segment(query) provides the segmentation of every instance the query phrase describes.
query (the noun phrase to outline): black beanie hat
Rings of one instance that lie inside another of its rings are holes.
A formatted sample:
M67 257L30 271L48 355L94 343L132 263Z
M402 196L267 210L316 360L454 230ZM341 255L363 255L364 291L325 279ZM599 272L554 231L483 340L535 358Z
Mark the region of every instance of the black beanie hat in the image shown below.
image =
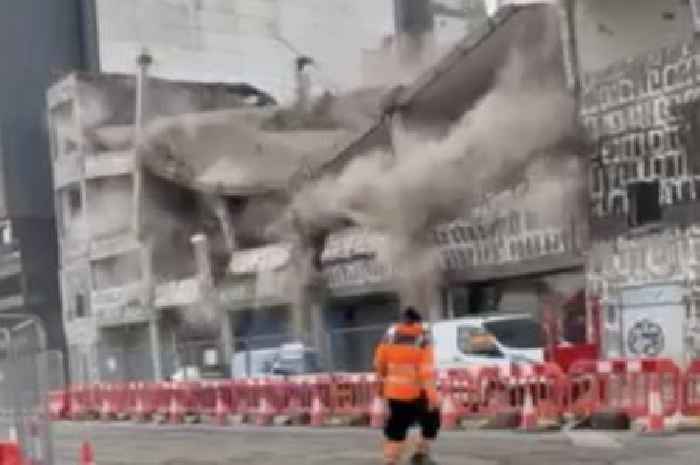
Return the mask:
M403 314L403 318L404 322L408 323L412 323L414 324L422 322L422 317L418 311L414 307L408 306L405 310Z

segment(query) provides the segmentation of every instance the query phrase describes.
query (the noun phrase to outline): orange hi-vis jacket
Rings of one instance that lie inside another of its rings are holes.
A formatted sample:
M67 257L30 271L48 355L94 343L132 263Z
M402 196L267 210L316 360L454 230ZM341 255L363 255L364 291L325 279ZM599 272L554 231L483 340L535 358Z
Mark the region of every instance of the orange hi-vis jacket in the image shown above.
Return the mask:
M376 372L382 384L382 391L385 398L394 400L407 401L416 400L425 394L429 400L433 401L437 400L437 391L435 385L434 365L432 344L430 338L429 330L422 324L399 324L391 326L376 350L374 363Z

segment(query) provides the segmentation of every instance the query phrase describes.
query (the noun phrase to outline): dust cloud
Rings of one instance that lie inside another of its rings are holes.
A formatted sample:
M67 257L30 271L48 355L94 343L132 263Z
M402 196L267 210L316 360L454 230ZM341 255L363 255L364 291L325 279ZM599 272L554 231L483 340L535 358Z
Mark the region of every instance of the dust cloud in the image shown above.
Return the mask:
M393 269L400 270L397 279L403 302L430 308L436 296L429 294L439 280L430 235L433 227L460 217L466 212L482 204L490 195L503 190L514 180L522 179L529 164L553 151L565 140L576 137L575 110L574 100L565 90L558 75L551 77L538 66L542 60L520 51L514 51L498 76L491 90L457 121L443 138L407 137L412 143L400 145L394 156L379 152L357 158L339 175L326 177L302 190L293 201L290 213L302 227L296 229L303 235L327 228L340 218L350 219L354 224L384 233L392 238L388 256L392 257ZM539 201L535 195L526 201Z

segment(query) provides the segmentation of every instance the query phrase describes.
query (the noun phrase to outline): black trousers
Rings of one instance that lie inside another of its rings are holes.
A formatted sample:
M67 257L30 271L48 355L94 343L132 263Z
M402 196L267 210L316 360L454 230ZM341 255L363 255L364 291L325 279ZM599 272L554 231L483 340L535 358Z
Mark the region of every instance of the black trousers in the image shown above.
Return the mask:
M413 401L388 400L389 416L385 424L384 433L386 438L391 441L402 442L406 440L408 431L413 425L419 424L423 438L430 440L436 439L440 428L440 414L439 410L430 410L428 404L426 397L422 397Z

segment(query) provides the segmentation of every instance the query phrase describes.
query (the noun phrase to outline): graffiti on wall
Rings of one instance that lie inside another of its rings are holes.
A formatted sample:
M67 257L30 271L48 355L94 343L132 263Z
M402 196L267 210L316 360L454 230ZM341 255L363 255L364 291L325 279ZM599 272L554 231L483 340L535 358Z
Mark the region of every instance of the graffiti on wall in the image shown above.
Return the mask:
M700 52L692 44L682 44L618 63L605 70L584 76L582 87L582 119L591 137L596 143L596 150L591 156L590 189L593 214L598 217L629 214L631 206L630 197L631 187L643 183L658 183L658 190L653 190L651 196L658 196L659 205L669 205L694 200L696 196L693 171L683 139L683 119L680 109L685 104L696 101L700 95Z

